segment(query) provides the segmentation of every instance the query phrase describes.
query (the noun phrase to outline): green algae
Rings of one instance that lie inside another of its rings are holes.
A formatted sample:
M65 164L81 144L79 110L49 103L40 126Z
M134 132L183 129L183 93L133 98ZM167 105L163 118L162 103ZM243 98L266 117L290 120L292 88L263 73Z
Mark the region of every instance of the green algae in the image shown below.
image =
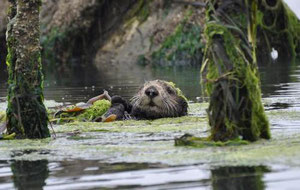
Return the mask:
M239 139L241 138L232 139L234 140L229 140L224 142L220 141L211 141L209 138L205 137L202 138L193 136L194 135L186 134L179 138L176 138L175 141L175 146L189 146L197 148L212 147L234 146L244 145L247 145L251 142L243 140Z
M155 65L166 66L189 65L197 65L201 62L202 56L202 50L204 49L204 45L201 41L202 27L199 25L191 21L193 13L194 12L191 10L186 11L185 16L182 21L178 24L173 33L166 38L159 49L151 54L151 63ZM138 63L143 65L148 62L142 54L139 58Z
M85 122L76 122L59 126L55 128L56 133L64 133L75 130L78 130L82 132L97 132L101 131L108 132L131 132L144 133L146 132L151 133L158 132L183 131L187 131L195 129L199 129L199 123L207 120L204 118L189 116L183 116L185 117L173 118L165 118L154 120L142 120L136 121L134 120L118 121L107 123ZM205 123L202 130L207 129L207 125Z
M198 123L208 121L204 116L205 114L205 110L209 104L205 103L193 103L189 105L189 116L178 117L172 118L164 118L153 120L127 120L110 122L106 123L100 122L81 122L82 120L75 117L57 118L58 124L60 124L59 121L61 120L74 121L63 125L58 125L54 128L57 133L66 133L71 131L78 130L82 132L151 132L174 131L195 129L199 128ZM203 124L203 129L207 130L207 124ZM80 118L80 114L78 117Z
M6 134L0 134L0 140L14 140L16 136L16 135L17 134L13 133L8 135Z
M268 120L265 114L261 99L260 82L257 69L255 49L256 45L255 42L256 34L255 30L256 20L249 24L250 36L248 36L253 45L252 51L248 42L246 32L236 26L242 25L246 29L245 23L236 23L237 21L230 20L230 24L217 17L217 13L212 10L212 6L207 12L207 16L206 27L204 33L207 41L205 54L206 58L203 65L202 72L205 76L205 89L207 94L210 98L210 104L208 110L209 123L211 127L211 135L209 139L215 141L226 141L235 139L242 135L243 140L255 141L261 138L269 139L271 137ZM230 15L225 16L231 17L230 11L228 11Z
M247 145L233 146L218 146L212 145L199 148L195 148L192 146L174 146L174 138L179 137L187 133L197 136L207 136L208 124L206 118L192 116L195 115L202 115L207 107L208 103L193 103L189 105L190 109L190 116L175 118L166 118L154 120L132 120L107 123L83 122L75 122L71 124L59 125L54 126L54 130L57 132L57 139L31 140L15 140L1 141L0 152L0 160L35 160L46 159L50 161L56 161L70 159L76 159L103 160L108 163L124 162L151 163L159 163L171 165L207 164L211 166L237 166L283 164L289 166L300 166L300 134L298 130L295 130L291 133L284 133L276 130L272 131L273 138L270 140L261 140ZM296 116L300 110L290 111L291 113L284 114L285 110L272 110L266 112L273 123L275 118L283 114L285 122L290 121L299 122L300 118ZM68 136L71 131L82 132L78 135L73 137Z
M230 70L226 71L229 66L219 58L216 58L217 55L211 55L208 65L208 71L206 77L207 81L206 86L206 91L209 96L214 97L211 101L209 109L211 114L210 119L212 127L215 127L216 122L221 118L214 118L219 111L218 106L223 105L224 113L230 113L235 114L234 109L239 109L240 118L227 118L225 117L223 122L226 127L227 134L223 134L223 139L234 138L239 134L244 136L244 138L253 141L261 137L264 138L270 138L269 127L268 121L265 115L262 103L261 102L261 95L259 79L257 75L257 69L248 62L242 52L238 47L240 46L240 41L236 40L227 28L219 24L211 22L206 25L206 35L209 40L208 45L213 42L213 37L216 35L221 35L224 39L224 45L225 51L235 70ZM229 98L228 93L224 87L225 83L229 85L227 88L233 90L232 97L235 97L234 103L229 99L217 101L218 95L215 93L220 91L223 87L225 97ZM249 102L244 104L245 107L230 108L234 105L241 105L240 101ZM213 140L218 134L220 129L212 130L212 134ZM239 127L244 128L244 129L240 131ZM228 116L229 117L235 117L234 115ZM246 123L250 120L249 124Z
M66 138L69 140L78 140L76 141L80 140L95 139L95 137L93 136L86 136L78 135L74 135Z
M167 82L167 84L174 88L176 90L176 94L180 97L187 101L189 100L184 96L184 95L182 91L178 88L176 87L175 83L171 82Z
M2 123L6 121L6 112L4 111L0 111L0 123Z
M81 120L91 121L98 117L102 116L110 107L111 106L111 102L107 100L99 100L95 102L94 102L92 106L84 111L83 113L78 116L78 119Z
M6 112L7 118L7 134L11 134L15 133L17 138L46 138L50 136L50 133L48 127L48 118L46 109L43 103L43 77L41 61L41 56L39 36L40 36L39 23L39 8L41 5L41 1L28 2L30 3L18 2L18 3L12 1L9 13L9 23L7 29L7 45L8 53L6 61L9 75L8 82L8 96L7 94L8 103ZM19 34L23 31L23 35ZM31 27L30 32L28 29ZM25 37L28 40L24 40ZM31 19L28 20L29 16ZM32 11L34 9L37 11Z
M204 102L200 103L189 103L189 105L188 109L189 109L188 113L191 115L199 115L197 116L204 115L202 116L206 115L206 109L208 108L209 104L208 102Z
M268 117L276 119L284 120L282 121L287 120L296 121L300 119L300 115L299 111L293 110L272 110L267 112Z
M31 160L47 159L51 161L69 159L104 159L107 163L124 162L134 162L163 163L171 165L208 164L212 166L229 165L259 165L282 164L290 166L299 166L300 146L300 134L295 135L269 141L261 140L245 146L232 146L218 147L214 146L198 149L187 147L174 146L172 140L167 140L155 141L155 139L163 135L162 133L153 134L140 138L141 134L131 133L122 133L118 135L115 133L98 136L95 134L90 134L96 138L94 139L70 140L60 137L56 140L46 141L31 141L25 140L3 141L0 148L1 159L10 159L10 155L14 155L14 159Z
M111 102L107 100L103 99L104 100L99 100L93 103L93 105L92 105L86 109L80 110L81 111L68 112L66 111L59 114L59 117L55 118L52 116L54 115L56 111L50 110L48 112L51 117L50 121L57 124L61 124L79 121L92 121L97 118L101 117L111 106ZM76 108L81 108L79 107L74 105L67 108L67 110L72 110Z

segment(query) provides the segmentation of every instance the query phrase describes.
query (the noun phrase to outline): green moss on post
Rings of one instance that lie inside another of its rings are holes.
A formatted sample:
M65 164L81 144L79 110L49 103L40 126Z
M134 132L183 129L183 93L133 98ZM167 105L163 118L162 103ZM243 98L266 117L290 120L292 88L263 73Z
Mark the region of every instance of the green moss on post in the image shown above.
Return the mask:
M43 101L43 76L41 70L40 38L39 13L41 4L41 0L10 0L11 5L9 13L9 23L7 29L7 44L8 50L7 63L9 75L8 84L8 97L7 120L7 129L9 134L15 133L18 138L45 138L51 136L47 126L48 122L48 116Z
M224 0L211 1L211 6L207 13L208 16L205 31L205 35L207 40L206 53L206 59L203 66L205 73L206 91L210 98L210 104L208 110L209 123L211 127L211 136L209 139L215 141L226 141L236 139L240 137L244 140L255 141L261 138L268 139L270 138L269 122L265 114L261 99L260 82L258 74L254 50L248 41L250 38L255 48L255 26L256 21L252 13L254 6L248 2L246 5L250 10L245 10L233 2L234 6L222 7ZM236 27L241 25L245 28L245 23L235 23L238 22L227 18L236 18L234 14L244 14L248 11L249 18L248 20L250 29L249 36L247 36L247 31ZM223 10L219 12L213 7L214 3L219 3ZM231 11L231 7L235 10Z

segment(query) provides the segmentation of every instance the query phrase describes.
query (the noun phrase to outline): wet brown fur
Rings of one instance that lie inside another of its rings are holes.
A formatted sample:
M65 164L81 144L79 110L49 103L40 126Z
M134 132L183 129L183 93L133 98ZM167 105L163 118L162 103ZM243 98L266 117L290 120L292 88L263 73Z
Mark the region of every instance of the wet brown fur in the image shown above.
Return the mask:
M173 86L169 85L166 81L160 80L150 81L145 83L141 88L137 94L131 99L132 108L131 115L137 119L154 119L168 117L177 117L187 115L187 111L188 105L185 99L177 94L177 90ZM156 95L150 94L149 96L149 90ZM148 96L147 94L148 91Z

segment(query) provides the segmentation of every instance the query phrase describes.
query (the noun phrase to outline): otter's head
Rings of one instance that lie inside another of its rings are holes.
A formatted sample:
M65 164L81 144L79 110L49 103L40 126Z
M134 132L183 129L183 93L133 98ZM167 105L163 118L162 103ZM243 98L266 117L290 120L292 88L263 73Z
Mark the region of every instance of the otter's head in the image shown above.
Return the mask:
M138 119L153 119L167 117L175 117L187 115L187 111L188 105L185 97L181 93L181 92L173 83L160 80L150 81L145 83L141 88L137 94L131 99L132 106L132 110L131 114Z

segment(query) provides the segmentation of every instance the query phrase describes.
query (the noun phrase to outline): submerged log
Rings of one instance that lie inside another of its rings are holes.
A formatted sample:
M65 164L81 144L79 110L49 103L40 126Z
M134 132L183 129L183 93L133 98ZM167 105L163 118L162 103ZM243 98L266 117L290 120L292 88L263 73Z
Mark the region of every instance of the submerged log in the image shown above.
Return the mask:
M268 139L271 137L269 127L269 123L264 111L261 98L260 82L257 69L255 49L256 43L256 20L257 0L211 0L208 7L205 34L207 40L206 53L206 58L202 69L204 76L206 87L206 91L210 98L208 111L209 123L211 127L211 135L210 139L216 141L225 141L235 139L240 137L244 140L254 141L261 138Z
M7 63L9 76L8 83L8 97L7 120L7 129L9 134L16 133L17 138L45 138L50 136L49 130L47 126L48 122L48 116L43 101L43 77L41 69L40 27L39 22L39 12L41 4L41 0L10 0L11 5L9 11L9 23L7 27L7 44L8 50Z

